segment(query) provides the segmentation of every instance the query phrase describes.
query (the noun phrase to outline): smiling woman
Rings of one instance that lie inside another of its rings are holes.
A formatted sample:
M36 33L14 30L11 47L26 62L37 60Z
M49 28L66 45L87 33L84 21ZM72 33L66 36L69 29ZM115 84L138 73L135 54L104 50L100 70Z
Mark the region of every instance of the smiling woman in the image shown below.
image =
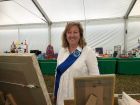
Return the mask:
M83 33L83 28L81 24L77 22L71 22L69 23L68 23L63 33L62 38L62 45L65 49L66 48L68 47L69 49L75 46L76 47L79 45L82 49L85 45L86 47L86 43Z
M83 33L83 29L80 23L76 22L71 22L67 24L64 31L62 35L62 48L59 53L58 55L57 62L56 74L55 85L54 94L54 98L57 104L58 105L64 105L64 100L70 99L74 99L74 95L73 80L75 77L93 75L99 75L98 65L97 60L95 54L91 48L86 45L86 42Z
M72 52L75 50L78 45L78 44L80 37L79 28L77 26L73 26L73 28L72 26L66 34L66 38L69 44L69 51Z

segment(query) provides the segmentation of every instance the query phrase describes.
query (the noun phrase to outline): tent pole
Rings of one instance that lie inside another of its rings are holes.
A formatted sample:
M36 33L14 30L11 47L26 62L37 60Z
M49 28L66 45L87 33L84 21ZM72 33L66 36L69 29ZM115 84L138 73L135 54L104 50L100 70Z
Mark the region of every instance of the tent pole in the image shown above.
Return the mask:
M124 52L122 53L127 54L127 37L128 39L127 34L128 32L127 31L128 23L128 19L125 19L124 17Z
M38 1L36 0L32 0L33 3L42 15L46 20L46 23L51 24L52 22L51 21L43 9L40 5Z
M50 45L51 43L51 24L48 24L48 29L49 41L48 39Z
M86 27L86 16L85 5L85 1L83 0L83 4L84 12L84 34L86 37L86 30L87 32Z
M132 0L131 4L130 4L128 9L124 17L124 52L122 53L127 54L127 37L128 39L127 35L128 31L127 33L128 21L128 17L134 6L137 0Z
M20 41L20 27L18 25L18 41Z

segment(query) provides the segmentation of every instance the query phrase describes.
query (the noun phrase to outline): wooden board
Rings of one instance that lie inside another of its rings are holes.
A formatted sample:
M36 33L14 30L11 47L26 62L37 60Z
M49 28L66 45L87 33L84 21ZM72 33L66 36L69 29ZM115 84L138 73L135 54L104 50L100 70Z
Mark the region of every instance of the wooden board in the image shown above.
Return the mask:
M101 75L99 76L95 76L83 77L79 77L74 79L74 95L75 105L84 105L88 104L89 105L93 105L93 99L94 100L97 102L94 102L95 105L113 105L114 103L114 94L115 80L115 76L113 75ZM92 104L89 103L91 103L92 101Z
M11 93L17 105L52 105L48 93L42 74L35 55L33 54L0 54L0 91L4 92L4 94L6 94Z
M64 105L74 105L74 100L70 99L72 100L64 100Z

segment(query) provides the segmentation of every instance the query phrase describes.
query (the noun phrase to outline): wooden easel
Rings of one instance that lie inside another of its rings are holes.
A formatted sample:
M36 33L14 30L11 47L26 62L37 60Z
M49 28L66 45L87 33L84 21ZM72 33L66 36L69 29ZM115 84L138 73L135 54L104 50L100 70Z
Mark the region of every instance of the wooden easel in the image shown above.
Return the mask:
M0 92L0 105L17 105L12 95L13 94L8 93L10 94L4 95L4 94L1 90Z
M17 105L12 95L13 94L7 94L6 97L5 105Z
M96 105L97 101L97 97L95 95L91 94L88 99L86 103L86 105Z
M5 100L4 95L2 91L0 91L0 105L4 105L5 104Z
M28 53L24 54L14 53L2 53L4 54L0 54L0 92L1 90L4 94L5 101L4 105L9 105L10 102L10 105L52 105L47 88L42 74L36 57L34 54ZM20 97L25 96L27 97L22 98ZM20 94L16 91L20 91ZM8 95L9 92L12 95ZM37 98L40 97L39 99ZM9 76L6 76L7 75Z

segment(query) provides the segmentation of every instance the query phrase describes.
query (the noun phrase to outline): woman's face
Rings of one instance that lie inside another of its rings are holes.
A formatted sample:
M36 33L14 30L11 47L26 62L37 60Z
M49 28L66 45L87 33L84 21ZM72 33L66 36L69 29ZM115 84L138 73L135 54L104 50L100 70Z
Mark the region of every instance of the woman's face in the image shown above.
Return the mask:
M80 39L80 35L79 28L77 26L73 26L67 31L66 36L67 40L70 46L76 46L77 48L78 44L78 43Z

